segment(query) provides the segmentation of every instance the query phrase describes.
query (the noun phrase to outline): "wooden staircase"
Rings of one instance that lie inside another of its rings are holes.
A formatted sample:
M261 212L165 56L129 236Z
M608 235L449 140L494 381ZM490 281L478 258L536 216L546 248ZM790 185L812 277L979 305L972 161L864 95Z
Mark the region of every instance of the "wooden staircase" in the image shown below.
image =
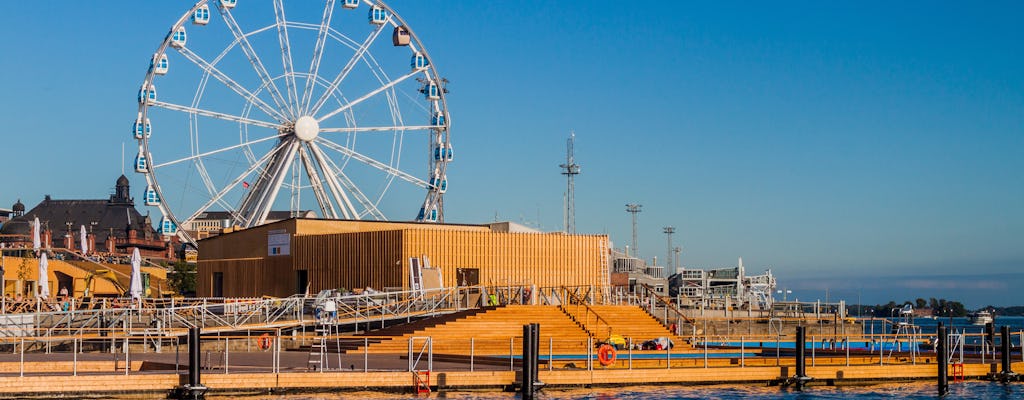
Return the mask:
M549 346L554 353L564 353L581 354L587 352L588 333L555 306L508 305L443 323L388 337L378 337L379 342L370 344L365 350L361 345L348 353L390 353L407 354L410 337L431 337L433 341L433 350L435 354L467 355L519 355L521 351L523 324L540 323L540 354L548 354ZM381 330L367 335L381 335Z
M692 347L686 344L685 339L676 335L655 318L639 306L631 305L590 305L586 308L569 305L562 308L566 313L586 327L586 330L594 333L595 340L602 341L608 339L608 330L612 334L621 336L626 339L631 339L634 344L661 337L669 337L675 345L674 351L692 350ZM599 321L592 315L587 314L595 314L601 317Z

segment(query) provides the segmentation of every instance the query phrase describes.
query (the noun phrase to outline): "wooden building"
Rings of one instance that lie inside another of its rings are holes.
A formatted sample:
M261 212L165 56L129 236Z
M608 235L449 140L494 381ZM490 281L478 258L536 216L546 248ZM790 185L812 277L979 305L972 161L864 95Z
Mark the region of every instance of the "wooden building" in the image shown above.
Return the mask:
M431 266L439 269L443 287L484 285L591 286L608 286L608 237L604 235L569 235L558 233L524 232L513 224L470 225L307 219L299 218L285 220L202 240L199 244L197 291L200 296L241 297L269 295L282 297L307 292L312 294L325 289L370 287L379 290L402 290L410 288L411 259L428 259Z

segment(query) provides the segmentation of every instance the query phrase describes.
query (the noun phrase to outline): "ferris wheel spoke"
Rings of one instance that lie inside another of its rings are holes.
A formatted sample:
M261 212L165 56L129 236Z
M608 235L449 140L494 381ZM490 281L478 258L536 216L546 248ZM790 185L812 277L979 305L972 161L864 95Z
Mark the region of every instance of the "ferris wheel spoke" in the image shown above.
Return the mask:
M239 26L228 9L222 5L218 6L223 20L243 51L250 64L270 94L279 110L291 113L290 117L294 118L295 115L282 95L256 52Z
M322 214L327 218L333 219L337 219L337 213L326 192L322 181L307 151L312 151L307 144L307 149L300 149L299 153L301 161L306 171L313 192L321 209Z
M317 37L309 70L310 77L306 79L306 84L303 91L303 95L299 109L307 113L309 103L312 99L312 93L315 86L321 60L323 55L323 51L327 41L331 18L333 14L334 0L327 0L325 6L323 16L317 32Z
M208 193L212 193L215 189L213 182L209 175L208 171L206 169L205 164L200 158L193 162L195 163L197 171Z
M243 222L243 227L251 227L263 223L270 211L284 181L287 176L292 163L296 155L297 150L300 145L297 139L284 140L272 151L273 155L267 163L266 167L257 180L243 199L238 211L246 218Z
M434 125L422 125L420 126L388 126L366 127L352 127L330 128L320 128L321 133L327 132L340 133L361 132L400 131L414 131L436 129L440 128L440 126Z
M300 109L296 86L292 56L283 4L282 0L274 0L275 17L278 34L278 38L281 50L282 64L284 68L284 79L286 83L286 87L288 99L288 105L292 110L292 114L297 116Z
M388 220L384 215L368 197L352 182L350 178L339 169L336 169L336 173L343 186L349 189L358 202L361 204L365 211L365 212L357 215L357 218L361 218L365 215L370 215L377 220Z
M380 93L392 88L396 85L412 77L422 73L421 71L413 71L409 73L389 82L381 87L370 92L318 118L318 122L321 122L339 113L343 112Z
M375 168L383 172L397 177L418 186L425 188L429 187L427 182L398 169L371 158L346 147L333 142L322 137L317 137L316 142L342 154L350 157L365 164Z
M310 147L315 158L325 176L333 195L342 207L342 210L346 217L352 219L358 219L360 215L348 197L345 189L354 194L361 203L366 206L361 197L362 193L342 174L340 170L316 143L310 143ZM344 178L340 183L338 178Z
M308 111L308 115L315 115L329 99L331 95L339 86L367 51L370 46L376 39L383 30L385 24L382 24L373 31L355 52L342 69L313 106Z
M234 145L200 154L196 154L191 156L154 165L153 168L158 169L183 162L193 160L195 160L207 157L239 148L279 138L286 134L279 134L259 139L248 141Z
M207 201L204 205L200 207L188 218L184 221L192 221L215 204L223 204L223 197L233 189L243 182L244 179L261 167L276 153L269 152L250 165L249 167ZM233 214L237 221L242 221L241 215L231 207L223 207Z
M254 94L250 92L224 73L186 47L176 47L177 51L194 64L235 92L252 103L263 112L281 122L285 122L287 119L284 115L267 104L261 99Z
M281 128L279 124L256 120L239 116L217 112L202 109L194 107L185 106L153 100L148 103L151 105L170 110L193 114L230 121L237 122L249 125L263 127L273 129Z

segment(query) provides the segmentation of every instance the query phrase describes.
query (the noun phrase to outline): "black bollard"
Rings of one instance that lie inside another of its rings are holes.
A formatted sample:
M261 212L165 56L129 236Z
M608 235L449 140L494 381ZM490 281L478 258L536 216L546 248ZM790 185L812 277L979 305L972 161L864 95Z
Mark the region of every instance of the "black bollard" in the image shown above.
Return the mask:
M796 326L795 357L796 370L795 381L797 390L802 390L806 376L805 353L806 340L805 335L805 328L802 326Z
M1001 373L1005 380L1005 378L1013 375L1010 359L1011 357L1011 340L1009 330L1009 326L1003 325L1001 328L1001 342L1000 346L1001 350L1001 362L1002 368Z
M200 366L200 347L201 341L199 328L190 328L188 332L188 355L189 363L188 382L187 384L176 387L168 393L168 398L177 399L204 399L208 388L201 385Z
M531 379L534 392L538 391L543 387L544 383L539 381L539 349L540 345L539 334L540 328L539 323L531 323L533 337L532 342L533 346L532 355L532 375Z
M521 395L524 400L528 400L533 399L534 395L533 363L534 355L533 353L534 349L534 333L534 324L528 324L523 326L522 347L522 373L520 389Z
M995 352L994 341L995 334L994 325L991 321L985 324L985 339L986 349L994 355Z
M938 396L945 396L948 392L948 376L947 372L948 352L947 343L948 345L948 338L946 328L942 322L938 322L937 329L938 341L936 350L937 352L937 362L938 370L937 375L938 383Z
M201 385L200 360L200 328L189 328L189 335L188 343L189 349L189 386L196 387Z

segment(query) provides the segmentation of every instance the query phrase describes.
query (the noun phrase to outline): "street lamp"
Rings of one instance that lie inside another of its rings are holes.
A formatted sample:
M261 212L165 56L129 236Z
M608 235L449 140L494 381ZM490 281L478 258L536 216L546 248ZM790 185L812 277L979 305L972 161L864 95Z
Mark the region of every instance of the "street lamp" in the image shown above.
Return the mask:
M783 296L783 302L786 302L787 300L787 295L792 293L792 291L787 289L785 290L777 290L777 294L782 294Z

